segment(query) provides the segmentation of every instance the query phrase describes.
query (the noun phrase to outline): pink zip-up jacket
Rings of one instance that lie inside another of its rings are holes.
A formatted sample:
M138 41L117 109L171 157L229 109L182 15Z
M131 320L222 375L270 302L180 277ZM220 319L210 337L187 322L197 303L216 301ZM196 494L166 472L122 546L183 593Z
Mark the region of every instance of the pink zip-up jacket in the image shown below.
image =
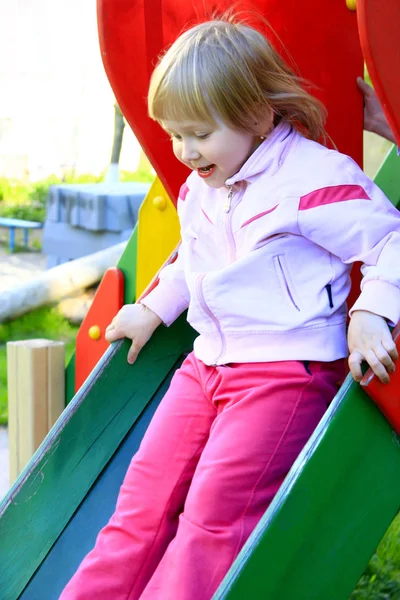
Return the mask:
M375 184L368 178L351 158L306 139L286 123L281 123L248 159L239 172L226 181L226 187L212 190L194 171L182 188L178 204L182 240L177 260L161 270L159 285L141 301L169 325L188 307L188 321L199 334L194 343L195 355L207 365L246 362L297 360L333 361L348 355L346 336L347 298L350 288L350 271L353 261L363 262L362 291L351 312L357 309L367 310L385 317L393 326L400 318L400 214Z

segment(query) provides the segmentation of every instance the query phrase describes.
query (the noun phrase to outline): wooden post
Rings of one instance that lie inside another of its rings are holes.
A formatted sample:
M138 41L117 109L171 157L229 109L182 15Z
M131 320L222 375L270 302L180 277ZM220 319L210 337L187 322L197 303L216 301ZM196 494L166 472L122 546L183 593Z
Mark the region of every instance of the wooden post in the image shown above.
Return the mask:
M7 347L9 447L10 483L14 481L25 466L64 409L65 403L65 372L64 343L41 339L24 341L8 342Z

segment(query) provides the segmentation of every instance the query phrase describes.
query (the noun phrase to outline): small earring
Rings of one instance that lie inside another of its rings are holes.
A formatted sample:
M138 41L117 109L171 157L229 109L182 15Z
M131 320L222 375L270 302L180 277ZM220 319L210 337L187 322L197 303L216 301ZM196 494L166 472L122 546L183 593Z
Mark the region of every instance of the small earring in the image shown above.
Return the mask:
M260 140L262 141L266 139L266 136L260 136Z

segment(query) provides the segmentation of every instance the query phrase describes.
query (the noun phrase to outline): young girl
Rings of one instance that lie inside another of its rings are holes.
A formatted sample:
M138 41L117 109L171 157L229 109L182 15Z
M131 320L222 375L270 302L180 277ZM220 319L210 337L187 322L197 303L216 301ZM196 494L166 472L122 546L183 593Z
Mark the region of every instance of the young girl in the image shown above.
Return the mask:
M351 373L359 380L364 358L382 381L387 382L397 356L387 323L394 325L400 317L400 220L397 211L351 159L317 143L323 134L323 109L299 84L298 80L259 32L241 23L219 20L201 24L182 34L161 59L152 76L149 94L149 114L171 135L175 156L193 171L181 191L178 206L182 238L178 259L161 271L159 285L138 304L125 306L107 329L109 343L125 336L133 340L128 359L132 363L159 324L169 325L187 308L190 325L199 333L192 352L177 371L130 466L120 492L115 513L62 595L62 600L206 600L210 599L322 416L344 375L344 358L348 353L346 338L346 300L350 287L350 266L355 260L364 262L362 292L352 310L348 337Z

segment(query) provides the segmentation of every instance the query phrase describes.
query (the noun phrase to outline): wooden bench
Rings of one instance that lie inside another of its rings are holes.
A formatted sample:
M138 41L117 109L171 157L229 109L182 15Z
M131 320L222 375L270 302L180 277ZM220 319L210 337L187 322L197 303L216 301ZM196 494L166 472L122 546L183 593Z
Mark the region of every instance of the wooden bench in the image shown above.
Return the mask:
M23 229L24 233L24 247L27 248L28 246L28 237L30 229L40 229L43 227L43 223L34 221L30 221L19 219L10 218L4 217L0 217L0 227L9 228L10 235L9 236L9 247L11 252L15 252L15 229Z

